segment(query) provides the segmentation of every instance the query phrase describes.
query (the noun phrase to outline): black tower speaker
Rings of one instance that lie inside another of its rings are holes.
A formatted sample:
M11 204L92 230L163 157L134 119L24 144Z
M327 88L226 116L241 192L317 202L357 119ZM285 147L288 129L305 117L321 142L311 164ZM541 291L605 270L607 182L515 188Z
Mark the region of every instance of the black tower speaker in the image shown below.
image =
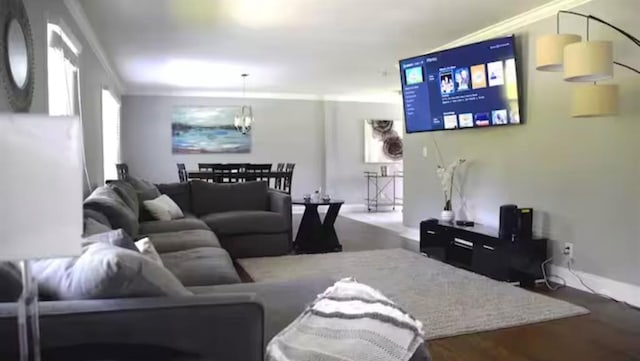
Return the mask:
M515 205L504 205L500 207L499 239L503 240L507 240L511 241L516 233L518 225L518 207Z
M517 211L517 217L518 221L516 231L516 236L517 240L532 240L533 215L533 208L518 208Z

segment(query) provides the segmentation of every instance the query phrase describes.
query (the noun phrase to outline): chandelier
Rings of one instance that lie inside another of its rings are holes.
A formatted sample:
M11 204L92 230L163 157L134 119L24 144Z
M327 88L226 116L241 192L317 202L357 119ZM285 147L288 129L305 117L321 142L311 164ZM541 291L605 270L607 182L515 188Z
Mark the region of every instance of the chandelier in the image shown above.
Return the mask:
M252 125L254 121L253 114L251 106L247 105L243 105L240 109L239 113L236 114L234 122L235 127L237 131L245 135L251 131ZM246 103L246 78L250 75L245 73L241 75L243 79L243 99Z

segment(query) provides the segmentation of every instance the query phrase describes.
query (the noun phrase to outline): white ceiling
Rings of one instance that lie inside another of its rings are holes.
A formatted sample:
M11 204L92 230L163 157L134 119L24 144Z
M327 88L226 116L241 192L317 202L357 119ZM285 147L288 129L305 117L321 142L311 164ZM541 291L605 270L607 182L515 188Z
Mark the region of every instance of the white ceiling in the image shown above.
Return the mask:
M419 54L548 2L548 0L134 0L81 0L88 18L116 70L130 92L174 90L238 91L242 89L241 72L250 73L247 90L253 92L317 94L344 94L392 91L400 87L395 65L399 59Z

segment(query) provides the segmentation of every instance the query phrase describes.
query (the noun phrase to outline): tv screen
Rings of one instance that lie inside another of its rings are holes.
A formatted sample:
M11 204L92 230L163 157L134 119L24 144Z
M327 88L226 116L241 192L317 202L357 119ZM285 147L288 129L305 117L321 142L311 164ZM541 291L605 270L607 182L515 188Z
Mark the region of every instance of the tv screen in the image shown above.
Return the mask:
M400 67L402 83L402 92L407 133L423 132L519 124L523 122L520 112L518 77L514 36L509 36L411 58L400 61Z

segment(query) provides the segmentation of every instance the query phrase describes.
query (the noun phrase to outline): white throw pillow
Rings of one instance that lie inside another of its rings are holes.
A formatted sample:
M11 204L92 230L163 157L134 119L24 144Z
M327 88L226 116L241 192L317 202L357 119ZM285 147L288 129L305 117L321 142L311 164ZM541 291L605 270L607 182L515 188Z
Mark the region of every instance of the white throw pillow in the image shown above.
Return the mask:
M151 214L155 219L162 221L168 221L174 219L183 218L184 216L180 208L171 198L166 195L162 195L157 198L152 200L144 201L143 203L145 207Z
M184 218L184 215L180 207L168 196L163 194L159 198L167 207L168 210L171 215L172 219L175 219Z
M161 258L154 246L148 237L139 240L135 242L135 245L141 254L147 257L160 265L164 266Z

